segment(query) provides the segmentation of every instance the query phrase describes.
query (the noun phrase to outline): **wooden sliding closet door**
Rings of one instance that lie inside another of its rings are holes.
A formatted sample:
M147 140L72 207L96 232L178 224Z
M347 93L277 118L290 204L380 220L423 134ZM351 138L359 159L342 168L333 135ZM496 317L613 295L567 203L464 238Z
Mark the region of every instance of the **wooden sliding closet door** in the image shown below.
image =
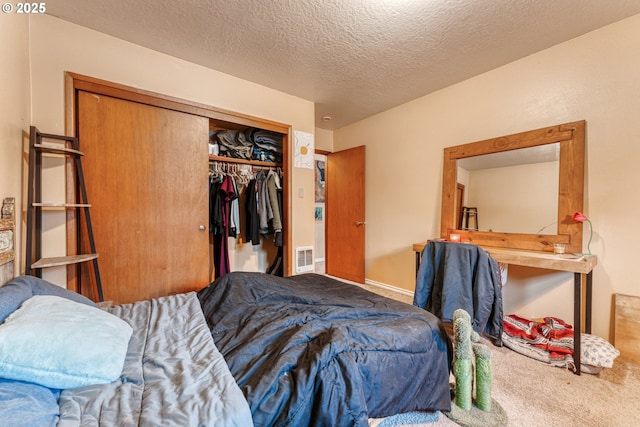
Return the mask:
M78 95L77 121L80 150L86 154L82 159L89 200L92 204L91 213L105 300L117 303L124 303L202 288L208 284L209 261L208 210L208 164L207 160L208 118L96 94L80 91ZM88 285L83 284L83 291L87 292Z

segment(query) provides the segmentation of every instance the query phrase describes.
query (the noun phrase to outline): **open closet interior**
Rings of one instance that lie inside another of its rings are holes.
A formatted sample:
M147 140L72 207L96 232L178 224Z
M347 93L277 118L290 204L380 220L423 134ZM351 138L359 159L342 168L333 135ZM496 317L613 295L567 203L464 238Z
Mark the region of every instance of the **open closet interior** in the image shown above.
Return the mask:
M84 176L92 205L91 218L99 260L105 301L121 304L178 293L199 290L227 271L251 271L272 272L286 276L290 274L287 161L290 126L89 77L67 73L67 102L70 102L67 134L76 135L83 153ZM81 212L71 210L67 215L67 254L81 253L89 244L82 238L85 225ZM67 268L67 286L95 300L95 283L84 267ZM67 164L67 199L71 202L74 198L72 166ZM247 235L254 221L258 224L258 236ZM266 216L253 216L246 214L252 206L252 212L266 210ZM275 198L269 199L270 189Z
M244 265L251 264L259 271L279 276L284 276L284 263L283 259L284 235L283 184L284 180L283 161L283 144L287 135L254 127L247 127L211 120L209 135L209 203L212 267L213 279L218 278L231 271L243 270Z

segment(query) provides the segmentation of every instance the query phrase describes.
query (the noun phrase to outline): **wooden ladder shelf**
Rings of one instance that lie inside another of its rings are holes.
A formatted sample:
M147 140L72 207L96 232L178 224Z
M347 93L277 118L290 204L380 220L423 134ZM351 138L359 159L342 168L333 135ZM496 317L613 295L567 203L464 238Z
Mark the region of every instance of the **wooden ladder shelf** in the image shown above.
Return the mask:
M41 133L36 127L30 126L27 216L26 225L26 241L25 274L42 277L42 268L70 265L92 261L99 301L104 301L102 287L98 265L98 256L95 245L89 210L91 206L88 202L81 160L83 154L79 149L78 139L74 137ZM43 209L83 209L91 253L46 258L42 258L42 213ZM80 197L84 203L48 203L42 202L42 155L61 155L75 159L75 174L76 192L74 199ZM50 142L55 142L43 144L43 140Z

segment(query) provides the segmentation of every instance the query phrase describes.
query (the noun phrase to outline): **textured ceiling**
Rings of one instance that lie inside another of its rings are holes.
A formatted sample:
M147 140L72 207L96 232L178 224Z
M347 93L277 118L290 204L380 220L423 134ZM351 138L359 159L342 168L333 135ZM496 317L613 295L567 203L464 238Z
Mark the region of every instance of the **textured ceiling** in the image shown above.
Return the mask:
M335 129L523 57L640 12L640 0L271 0L47 0L47 14L180 58L316 102L316 126L327 129ZM331 122L321 121L322 116L332 116Z

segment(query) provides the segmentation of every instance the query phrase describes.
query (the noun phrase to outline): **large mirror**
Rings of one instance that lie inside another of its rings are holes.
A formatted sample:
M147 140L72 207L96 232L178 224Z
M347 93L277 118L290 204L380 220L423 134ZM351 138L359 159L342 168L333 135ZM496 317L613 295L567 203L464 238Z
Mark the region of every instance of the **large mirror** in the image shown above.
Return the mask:
M557 234L557 223L560 143L552 143L538 146L459 159L457 165L457 182L461 192L456 199L457 224L459 228L485 231L533 234ZM470 218L470 209L463 213L462 206L473 209L474 216Z
M567 251L582 252L582 224L572 221L572 213L583 210L585 145L585 121L579 121L500 137L458 146L445 148L444 155L441 237L446 238L452 233L460 234L463 241L471 242L479 245L529 250L552 251L554 243L564 243Z

